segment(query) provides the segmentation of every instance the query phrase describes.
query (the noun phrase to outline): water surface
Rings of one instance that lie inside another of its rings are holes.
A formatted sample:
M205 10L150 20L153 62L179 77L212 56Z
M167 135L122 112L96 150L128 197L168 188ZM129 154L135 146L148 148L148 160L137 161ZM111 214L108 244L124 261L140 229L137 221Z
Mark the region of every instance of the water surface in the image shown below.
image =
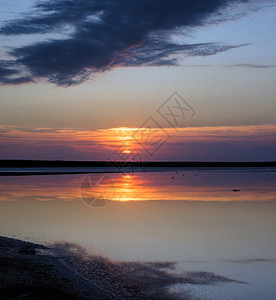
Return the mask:
M176 273L189 270L213 272L248 284L228 283L211 286L178 285L170 288L180 291L183 289L203 299L275 299L276 289L273 283L276 279L276 241L275 237L276 219L276 173L274 169L257 171L248 170L236 171L200 170L157 172L147 172L120 174L64 175L38 176L4 176L0 178L0 226L2 235L19 238L35 242L46 243L62 240L79 243L94 252L104 254L115 260L164 261L177 261ZM95 207L92 200L96 197L101 200L109 196L106 206Z

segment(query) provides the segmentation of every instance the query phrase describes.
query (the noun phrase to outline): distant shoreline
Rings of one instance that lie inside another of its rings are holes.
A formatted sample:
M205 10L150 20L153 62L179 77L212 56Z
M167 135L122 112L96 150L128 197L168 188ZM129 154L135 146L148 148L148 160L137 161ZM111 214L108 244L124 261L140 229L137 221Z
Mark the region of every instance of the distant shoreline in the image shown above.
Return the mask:
M187 171L194 169L206 170L221 169L228 170L248 168L254 170L264 168L276 168L276 162L272 161L273 162L186 162L188 161L180 162L148 162L110 161L63 161L59 160L55 161L39 160L0 160L0 176L17 176L40 175L53 175L78 174L101 173L117 173L140 172L168 171L180 168Z
M51 168L62 167L119 167L123 168L128 167L135 167L137 168L142 166L145 167L276 167L276 161L247 162L210 162L168 161L133 161L74 161L52 160L0 160L0 168L36 168L51 167Z

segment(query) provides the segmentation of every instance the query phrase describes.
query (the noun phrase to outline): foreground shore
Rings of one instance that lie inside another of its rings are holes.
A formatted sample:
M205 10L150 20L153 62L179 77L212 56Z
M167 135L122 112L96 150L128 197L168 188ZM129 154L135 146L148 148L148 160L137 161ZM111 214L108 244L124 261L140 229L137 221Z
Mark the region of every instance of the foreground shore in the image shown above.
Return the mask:
M168 286L179 283L185 284L204 285L237 281L207 272L187 272L181 275L174 273L174 262L115 262L101 256L95 256L87 253L84 249L77 245L64 242L49 247L0 236L0 287L1 299L125 299L193 299L188 295L170 293Z
M72 270L70 266L64 261L62 257L51 255L50 249L41 245L25 242L18 240L0 237L0 266L1 264L0 280L1 298L4 299L116 299L112 293L88 282L79 274Z

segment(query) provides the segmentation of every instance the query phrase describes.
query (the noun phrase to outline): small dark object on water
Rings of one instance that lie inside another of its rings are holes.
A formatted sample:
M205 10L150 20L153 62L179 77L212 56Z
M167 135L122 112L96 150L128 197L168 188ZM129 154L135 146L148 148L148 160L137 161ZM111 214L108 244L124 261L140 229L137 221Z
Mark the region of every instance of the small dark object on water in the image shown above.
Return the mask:
M174 179L174 176L172 176L171 179Z
M234 189L231 191L235 192L239 192L241 190L237 189Z

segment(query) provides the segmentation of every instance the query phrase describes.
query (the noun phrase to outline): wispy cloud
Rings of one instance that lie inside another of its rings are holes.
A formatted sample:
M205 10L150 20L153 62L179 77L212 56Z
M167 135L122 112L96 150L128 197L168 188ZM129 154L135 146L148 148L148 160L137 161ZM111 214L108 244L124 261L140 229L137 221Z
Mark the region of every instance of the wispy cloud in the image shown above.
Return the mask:
M275 261L271 259L261 258L250 258L248 259L232 260L226 260L227 262L238 263L248 264L251 263L257 263L270 262L268 263Z
M15 61L6 61L0 60L0 83L5 84L16 84L29 83L35 81L29 76L24 76L22 73L22 71L17 70L17 65Z
M178 0L162 1L162 6L158 0L141 0L136 2L125 0L88 0L48 0L38 2L30 14L6 23L0 28L0 34L8 36L15 35L52 34L63 31L65 37L59 38L54 38L38 42L31 42L27 45L9 50L10 60L0 62L0 84L14 84L27 83L45 77L49 82L62 86L69 86L83 82L99 72L103 72L119 66L163 66L178 65L178 55L195 56L206 56L229 50L244 45L227 45L220 43L209 43L187 44L173 42L171 36L175 30L192 28L212 23L214 24L230 18L236 18L227 7L237 2L233 0L220 0L188 1ZM241 16L252 10L252 6L256 1L239 0L239 3L248 4L244 6ZM23 72L27 70L28 76Z
M239 64L235 64L227 66L227 67L234 68L248 68L259 69L263 69L276 68L276 65L274 64L264 65L258 64L246 63L243 63Z
M140 159L147 160L171 160L226 161L247 161L276 160L275 152L276 146L275 138L276 130L276 125L270 124L266 125L236 126L196 127L179 128L176 132L174 128L157 129L145 140L139 140L135 134L138 128L117 128L96 130L63 128L58 129L42 128L26 129L13 126L0 125L0 158L5 159L52 159L75 160L117 160L128 159L124 151L127 149L129 153L138 154ZM154 155L154 157L149 156L146 149L151 149L152 145L158 143L163 140L164 130L170 137L166 142Z

